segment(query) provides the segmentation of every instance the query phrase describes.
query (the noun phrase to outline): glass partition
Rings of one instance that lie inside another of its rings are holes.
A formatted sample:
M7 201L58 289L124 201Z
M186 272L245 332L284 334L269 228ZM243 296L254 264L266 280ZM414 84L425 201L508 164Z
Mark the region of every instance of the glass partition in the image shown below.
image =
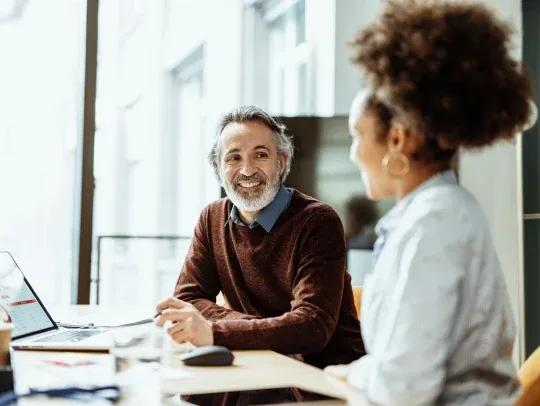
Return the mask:
M95 303L105 305L131 305L135 302L139 305L153 308L159 300L172 295L173 290L191 241L190 237L172 236L101 235L97 237L97 264L92 286L94 293Z

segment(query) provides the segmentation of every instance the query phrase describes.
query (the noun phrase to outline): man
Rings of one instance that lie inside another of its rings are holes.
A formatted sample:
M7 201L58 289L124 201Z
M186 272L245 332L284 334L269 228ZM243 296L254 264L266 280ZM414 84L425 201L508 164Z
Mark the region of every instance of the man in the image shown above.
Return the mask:
M160 314L156 321L160 326L167 320L174 322L166 331L177 342L188 341L195 345L223 345L233 349L270 349L281 353L301 356L304 361L319 367L352 361L365 353L361 339L359 323L356 317L349 275L345 269L345 245L342 225L336 213L327 205L297 191L282 186L290 170L293 153L292 143L285 133L285 127L259 108L247 105L229 113L221 120L210 160L228 196L211 204L203 210L195 229L193 240L175 289L175 296L158 304L157 309ZM221 290L228 307L219 306L214 301Z

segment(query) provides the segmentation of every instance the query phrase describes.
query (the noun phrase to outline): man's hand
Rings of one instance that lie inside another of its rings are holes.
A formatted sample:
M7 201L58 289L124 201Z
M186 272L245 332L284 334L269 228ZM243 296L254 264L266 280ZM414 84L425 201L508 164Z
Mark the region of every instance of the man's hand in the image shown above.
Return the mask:
M204 318L200 312L191 304L172 297L171 297L157 304L156 310L160 315L154 320L158 326L162 326L167 321L171 321L172 325L165 330L171 337L175 341L179 343L189 342L195 346L212 345L214 340L213 339L212 323Z

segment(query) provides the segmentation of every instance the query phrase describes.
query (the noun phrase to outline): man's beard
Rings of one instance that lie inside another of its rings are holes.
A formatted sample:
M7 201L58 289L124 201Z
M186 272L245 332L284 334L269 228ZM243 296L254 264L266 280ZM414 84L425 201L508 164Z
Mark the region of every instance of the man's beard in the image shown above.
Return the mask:
M253 212L259 211L271 203L281 187L280 177L278 176L271 180L266 181L257 174L250 176L239 175L232 183L225 179L223 182L223 186L228 197L232 202L240 211ZM263 190L259 192L255 190L251 191L242 189L237 185L239 181L248 182L261 182L265 186ZM277 172L279 174L279 166Z

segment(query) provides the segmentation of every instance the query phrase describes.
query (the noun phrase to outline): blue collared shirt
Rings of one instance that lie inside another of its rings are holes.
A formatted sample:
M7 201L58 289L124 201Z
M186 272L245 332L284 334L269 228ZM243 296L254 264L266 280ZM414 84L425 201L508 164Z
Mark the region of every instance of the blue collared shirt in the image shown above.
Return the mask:
M263 208L257 218L247 226L252 229L260 225L268 234L270 232L279 217L290 205L292 197L293 190L282 186L270 204ZM233 206L229 218L236 224L242 226L246 226L242 221L239 216L238 210L236 206Z

